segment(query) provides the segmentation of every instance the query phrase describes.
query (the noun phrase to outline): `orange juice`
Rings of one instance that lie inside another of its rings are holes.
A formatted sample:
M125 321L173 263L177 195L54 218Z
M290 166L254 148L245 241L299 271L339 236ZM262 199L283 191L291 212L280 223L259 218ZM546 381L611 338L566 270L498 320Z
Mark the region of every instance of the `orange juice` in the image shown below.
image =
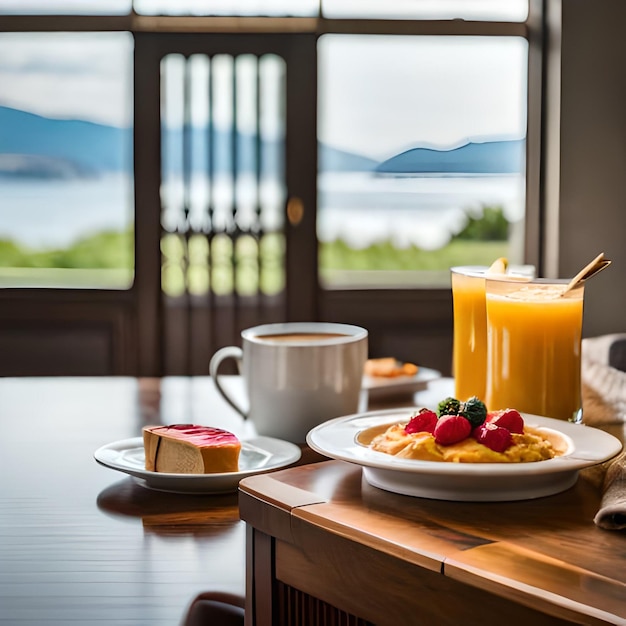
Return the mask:
M486 389L487 342L485 296L485 274L488 268L479 266L470 266L463 268L451 268L453 303L454 334L453 341L453 373L455 381L455 397L463 401L474 395L484 400Z
M500 271L494 269L496 264L505 259L500 259L490 266L460 266L451 268L451 282L452 286L454 331L453 336L453 374L455 381L455 397L463 401L474 395L483 400L486 396L487 346L487 333L485 291L485 277L496 275L502 280L521 281L527 282L534 276L535 268L531 265L517 265L507 268L504 265Z
M523 412L576 422L581 421L581 351L584 289L582 285L561 296L566 281L534 280L524 286L504 281L486 280L487 334L488 340L486 404L489 410L515 408Z

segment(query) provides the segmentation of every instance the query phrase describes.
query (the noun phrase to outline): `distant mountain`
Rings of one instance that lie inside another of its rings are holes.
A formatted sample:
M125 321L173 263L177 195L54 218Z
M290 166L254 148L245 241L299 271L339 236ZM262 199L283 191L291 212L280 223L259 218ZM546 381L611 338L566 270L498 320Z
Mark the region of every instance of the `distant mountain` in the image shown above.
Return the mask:
M359 172L374 171L380 162L369 158L325 145L320 143L318 149L318 169L321 171L334 171L339 172L344 171Z
M0 176L61 177L80 177L98 175L104 172L132 171L132 129L110 126L79 120L52 119L0 105ZM439 150L419 147L405 151L380 163L370 158L320 143L318 155L320 172L375 172L381 174L480 174L517 173L523 171L525 142L521 140L503 141L471 142L457 149ZM256 153L254 135L238 134L234 139L231 133L213 129L214 173L230 171L233 163L233 144L236 143L237 167L240 172L255 171ZM181 130L164 129L165 154L164 165L167 172L180 174L183 159ZM261 149L262 174L276 175L284 170L284 159L280 141L263 141ZM193 128L191 132L192 160L195 171L207 170L206 141L208 130Z
M132 164L132 143L131 130L79 120L68 120L52 119L8 107L0 106L0 154L25 155L33 155L61 160L74 164L77 172L130 171Z
M256 136L249 133L239 133L233 137L232 131L192 127L190 134L191 142L191 161L193 172L207 171L209 167L208 153L208 141L211 137L213 159L212 170L215 174L232 172L235 153L237 172L256 172ZM166 171L173 174L181 174L183 160L183 130L163 127L164 165ZM260 153L263 175L276 176L285 169L281 142L277 140L261 141Z
M83 167L65 159L34 155L12 154L0 154L0 178L33 178L40 179L44 178L55 179L61 178L66 179L80 177L80 178L91 177L95 175L94 171Z
M376 169L377 173L392 174L442 173L467 174L506 174L523 172L525 161L525 140L509 140L507 141L491 141L480 143L468 143L461 147L449 150L438 150L420 147L408 150L388 159L380 164Z

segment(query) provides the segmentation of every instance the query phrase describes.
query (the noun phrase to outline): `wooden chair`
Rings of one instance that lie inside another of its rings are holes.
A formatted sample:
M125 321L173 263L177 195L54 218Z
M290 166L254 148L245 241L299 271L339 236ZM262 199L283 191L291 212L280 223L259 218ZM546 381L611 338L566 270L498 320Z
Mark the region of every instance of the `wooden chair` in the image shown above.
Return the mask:
M244 607L245 599L238 595L221 592L203 592L193 599L180 626L244 626Z

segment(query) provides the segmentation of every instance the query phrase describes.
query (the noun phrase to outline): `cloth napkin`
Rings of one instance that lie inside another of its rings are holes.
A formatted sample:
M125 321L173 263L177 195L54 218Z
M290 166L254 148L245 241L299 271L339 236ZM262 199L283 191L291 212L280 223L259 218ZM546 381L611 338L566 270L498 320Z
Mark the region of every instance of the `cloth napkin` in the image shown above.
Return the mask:
M624 443L626 439L626 333L584 339L582 343L582 390L584 423L604 430L615 436ZM601 505L594 519L595 524L603 529L620 530L626 529L626 449L615 458L603 464L584 470L581 475L599 486L602 490Z

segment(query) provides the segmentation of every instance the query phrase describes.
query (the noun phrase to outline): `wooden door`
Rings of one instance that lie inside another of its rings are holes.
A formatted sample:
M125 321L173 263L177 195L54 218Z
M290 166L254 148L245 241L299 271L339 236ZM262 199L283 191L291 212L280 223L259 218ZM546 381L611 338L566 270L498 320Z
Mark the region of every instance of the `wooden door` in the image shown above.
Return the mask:
M262 323L316 318L317 268L315 229L316 157L316 71L315 36L299 34L160 34L136 35L135 126L136 221L139 370L145 374L207 374L210 355L221 346L240 343L241 329Z

